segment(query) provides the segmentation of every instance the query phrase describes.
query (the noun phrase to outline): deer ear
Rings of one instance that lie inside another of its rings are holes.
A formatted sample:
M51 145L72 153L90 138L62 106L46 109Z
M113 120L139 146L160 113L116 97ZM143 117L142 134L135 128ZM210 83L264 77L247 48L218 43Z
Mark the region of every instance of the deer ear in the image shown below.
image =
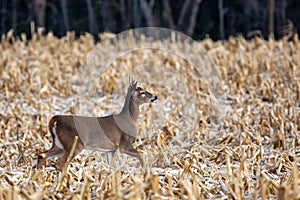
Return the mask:
M128 94L132 94L131 95L136 91L137 84L137 81L132 79L128 88Z
M131 86L133 82L133 77L129 76L129 85Z
M135 79L132 83L131 90L132 92L136 90L137 85L137 81Z

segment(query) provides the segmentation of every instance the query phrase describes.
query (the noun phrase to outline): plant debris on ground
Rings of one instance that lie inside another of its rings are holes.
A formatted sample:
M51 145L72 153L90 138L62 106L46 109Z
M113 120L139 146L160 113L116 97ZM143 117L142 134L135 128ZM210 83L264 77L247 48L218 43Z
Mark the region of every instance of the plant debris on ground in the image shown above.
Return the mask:
M279 40L265 40L258 37L248 41L241 37L233 37L226 41L215 42L208 38L199 42L217 67L217 72L222 81L223 99L231 108L228 114L223 117L218 127L214 127L211 116L210 99L203 83L192 78L193 71L183 59L168 54L146 51L134 51L115 60L108 69L98 77L93 76L93 72L86 60L87 56L96 46L92 36L88 34L76 38L72 32L60 39L50 34L44 35L39 32L29 40L23 35L16 39L10 31L1 37L0 53L0 199L143 199L300 199L300 179L299 175L300 153L300 43L297 35ZM131 72L141 85L159 97L159 102L141 108L142 116L139 122L139 136L134 144L143 155L147 167L143 170L136 159L118 152L114 159L114 166L108 166L105 153L84 151L71 162L68 170L61 179L62 174L55 167L56 159L49 159L41 171L36 169L37 154L50 148L52 140L47 128L48 120L55 114L69 114L99 116L118 112L121 108ZM150 71L148 66L132 69L144 61L152 53L172 70L161 73L160 68ZM112 47L103 45L104 51L110 51ZM196 48L193 56L198 56L199 52ZM185 83L180 76L186 75ZM156 82L151 81L154 77Z

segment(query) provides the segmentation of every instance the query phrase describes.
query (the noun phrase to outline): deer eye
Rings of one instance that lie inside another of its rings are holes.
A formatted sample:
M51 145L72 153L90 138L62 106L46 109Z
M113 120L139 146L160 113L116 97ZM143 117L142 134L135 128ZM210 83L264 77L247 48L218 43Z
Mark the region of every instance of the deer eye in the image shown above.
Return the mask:
M146 92L142 92L139 94L143 97L147 96L146 95Z

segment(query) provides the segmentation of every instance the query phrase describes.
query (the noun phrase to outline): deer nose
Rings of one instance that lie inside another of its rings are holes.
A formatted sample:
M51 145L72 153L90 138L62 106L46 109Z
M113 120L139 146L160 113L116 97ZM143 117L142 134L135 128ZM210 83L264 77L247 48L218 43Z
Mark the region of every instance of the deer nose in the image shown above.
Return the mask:
M156 95L154 95L152 99L151 97L151 102L153 102L158 99Z

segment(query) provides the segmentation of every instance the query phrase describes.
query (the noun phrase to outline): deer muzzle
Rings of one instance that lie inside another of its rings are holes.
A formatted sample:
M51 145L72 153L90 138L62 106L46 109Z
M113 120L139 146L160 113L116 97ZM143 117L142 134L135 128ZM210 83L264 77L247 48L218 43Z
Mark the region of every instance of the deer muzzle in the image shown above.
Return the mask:
M158 99L156 95L155 95L151 98L151 102L153 102L157 100Z

